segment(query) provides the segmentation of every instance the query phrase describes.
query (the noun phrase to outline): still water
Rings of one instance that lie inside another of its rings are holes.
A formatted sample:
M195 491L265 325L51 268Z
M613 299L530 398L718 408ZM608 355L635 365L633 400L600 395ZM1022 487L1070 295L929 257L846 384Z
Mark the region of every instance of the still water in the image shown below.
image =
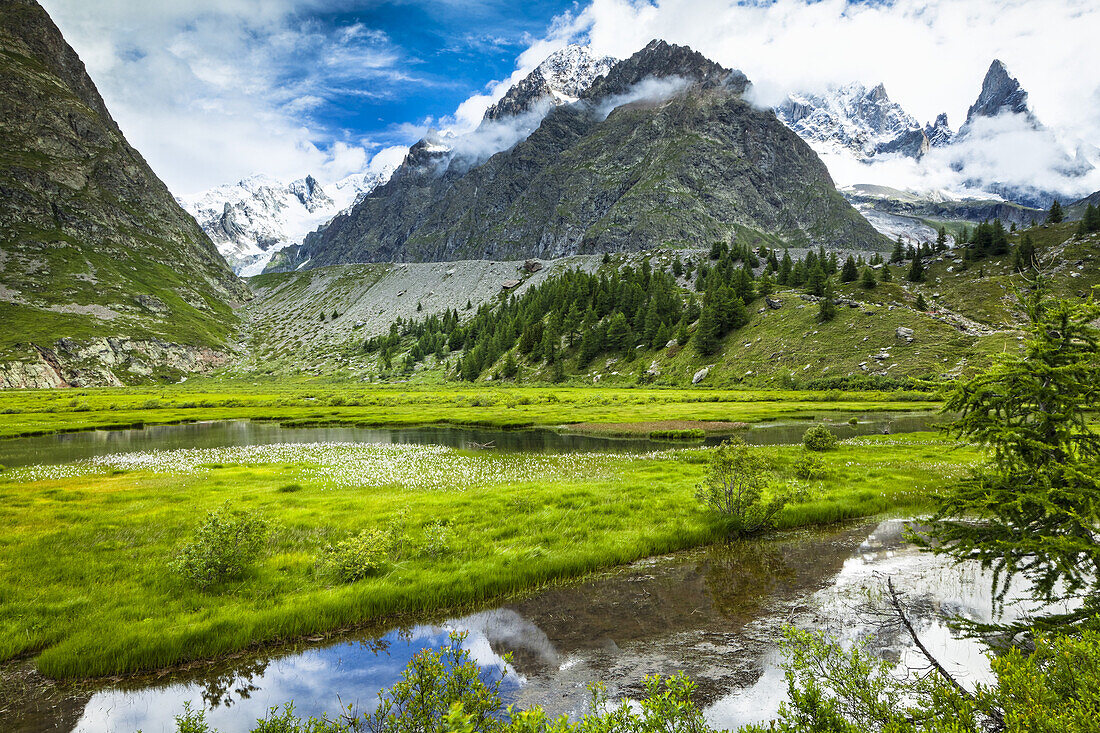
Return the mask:
M109 454L192 448L211 448L289 443L371 443L439 445L456 448L489 448L500 451L551 453L583 451L608 451L641 452L667 448L684 442L657 441L646 438L619 438L563 433L548 429L516 430L497 430L443 426L400 428L318 427L284 427L276 423L233 420L164 425L122 430L98 430L0 440L0 465L11 467L64 464ZM750 444L791 444L800 442L807 426L817 423L826 424L840 438L889 432L902 433L929 429L940 417L933 412L901 413L879 412L875 413L829 413L803 419L755 424L737 433ZM694 444L718 444L723 437L713 436Z
M786 691L775 643L786 624L825 630L848 642L860 642L901 666L916 661L910 641L896 626L883 625L872 611L887 576L905 593L922 640L969 686L989 678L989 667L977 644L954 637L944 622L949 613L989 620L988 579L975 568L953 568L916 550L904 540L905 522L889 520L783 534L775 537L646 560L578 582L560 585L472 614L404 628L380 629L152 677L79 688L28 685L12 714L0 714L0 729L7 731L157 732L174 730L173 718L186 702L207 708L207 721L225 733L245 731L270 708L293 698L299 714L333 714L350 705L369 711L380 689L392 684L417 650L444 645L451 631L466 632L465 645L487 672L507 672L505 695L520 706L542 705L550 713L580 714L587 710L587 684L603 680L613 698L638 696L645 674L685 671L697 681L697 697L712 725L731 728L773 717Z

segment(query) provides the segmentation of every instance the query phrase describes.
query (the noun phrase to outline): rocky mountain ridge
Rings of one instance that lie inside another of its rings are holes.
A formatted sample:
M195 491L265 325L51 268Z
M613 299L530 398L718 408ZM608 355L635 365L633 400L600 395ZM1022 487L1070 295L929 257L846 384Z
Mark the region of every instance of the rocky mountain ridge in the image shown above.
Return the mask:
M461 141L441 145L429 138L415 145L391 179L323 230L309 234L300 248L288 248L274 266L281 270L348 262L558 257L604 251L638 251L662 245L747 237L750 241L785 241L883 248L884 240L838 195L825 167L809 147L767 111L757 109L740 97L749 84L744 75L724 68L688 48L655 41L595 80L576 103L552 107L531 135L473 166L457 165Z
M245 285L232 273L208 237L176 201L120 131L79 58L41 6L33 0L0 0L0 197L0 323L0 361L18 373L20 364L40 364L44 354L52 354L60 369L80 369L85 346L109 338L132 344L145 371L161 378L175 378L201 363L169 360L168 352L196 349L225 355L235 334L235 306L251 296ZM89 377L91 385L110 382L109 378ZM120 381L144 378L136 373L126 373Z
M241 275L257 275L277 251L287 246L300 243L307 233L313 231L356 203L376 187L387 180L392 171L380 173L360 172L323 186L311 175L289 182L282 181L262 175L251 176L234 184L226 184L198 194L178 198L179 203L196 219L234 271Z
M539 103L546 102L554 106L575 102L597 77L605 75L618 60L611 57L596 57L588 47L575 44L570 44L549 56L527 76L508 90L504 96L485 111L484 120L494 121L532 111Z

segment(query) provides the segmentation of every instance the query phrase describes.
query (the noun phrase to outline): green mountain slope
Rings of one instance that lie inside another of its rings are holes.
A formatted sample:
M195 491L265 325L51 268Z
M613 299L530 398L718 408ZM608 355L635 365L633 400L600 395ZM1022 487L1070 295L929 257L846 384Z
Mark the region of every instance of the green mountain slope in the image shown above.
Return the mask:
M890 245L840 196L819 157L769 110L755 108L741 97L749 82L739 72L726 70L687 48L654 42L598 79L577 104L554 108L527 139L479 164L443 153L428 143L417 144L390 181L274 263L271 270L354 262L433 261L558 257L589 253L642 251L662 246L707 246L715 240L748 244L818 244L855 249L887 249ZM639 92L655 80L665 81L664 94Z
M122 135L78 57L46 13L34 0L0 0L0 189L0 323L0 387L119 383L152 378L172 378L224 362L226 346L235 327L234 304L248 297L247 288L231 272L211 242Z

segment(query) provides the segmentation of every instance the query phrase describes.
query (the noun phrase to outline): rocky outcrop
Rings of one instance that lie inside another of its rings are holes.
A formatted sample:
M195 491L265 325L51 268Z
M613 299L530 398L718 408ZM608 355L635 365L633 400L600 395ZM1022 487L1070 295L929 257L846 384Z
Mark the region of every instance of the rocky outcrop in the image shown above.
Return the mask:
M1015 77L1011 77L1002 61L995 59L991 64L984 79L979 96L968 111L965 127L979 117L994 117L1004 113L1025 115L1035 126L1040 125L1028 106L1028 95Z
M615 58L594 56L587 47L571 44L551 55L527 76L514 86L497 102L486 110L484 117L485 121L496 121L530 112L541 104L558 105L575 102L596 78L607 73L616 62Z
M324 230L309 234L301 248L287 250L281 269L355 262L546 258L610 251L644 251L670 242L691 245L741 237L750 244L773 235L795 242L869 249L889 248L889 244L838 194L825 166L808 145L767 111L756 108L741 97L749 81L739 72L725 69L690 49L657 41L600 76L575 104L554 107L529 137L470 169L446 157L446 147L429 142L414 147L398 172L348 213L335 218Z
M0 363L0 389L87 387L119 386L149 381L176 381L185 376L208 373L226 364L230 357L224 352L205 347L184 346L154 339L142 340L109 337L80 341L62 338L51 349L37 347L34 360Z

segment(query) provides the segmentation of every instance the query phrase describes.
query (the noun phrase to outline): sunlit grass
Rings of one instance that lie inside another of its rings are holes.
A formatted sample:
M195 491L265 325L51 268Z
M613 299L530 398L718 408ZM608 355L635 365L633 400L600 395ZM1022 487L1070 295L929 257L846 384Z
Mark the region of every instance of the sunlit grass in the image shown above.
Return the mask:
M721 527L693 499L708 456L706 450L678 450L642 455L540 456L516 460L435 447L405 447L387 454L376 446L336 446L331 456L313 444L270 455L223 451L216 462L196 451L158 451L156 461L108 458L75 474L27 481L9 471L0 485L0 659L37 654L39 669L52 676L75 677L124 673L228 653L256 643L286 640L375 620L451 611L640 558L721 540ZM927 506L928 491L961 472L977 453L930 435L859 439L824 455L827 472L822 480L800 483L800 501L780 514L779 526L790 527L891 511L917 511ZM205 514L230 499L237 508L259 510L278 525L265 557L249 576L203 592L185 585L166 566ZM414 547L437 518L449 526L450 552L437 559L411 551L382 576L338 586L316 571L316 559L324 545L366 528L384 526L402 511L407 512L407 533ZM798 447L762 447L785 482ZM358 468L361 479L334 481L323 465L330 460ZM383 481L369 479L387 461L403 464ZM446 481L417 479L421 475L451 477Z

